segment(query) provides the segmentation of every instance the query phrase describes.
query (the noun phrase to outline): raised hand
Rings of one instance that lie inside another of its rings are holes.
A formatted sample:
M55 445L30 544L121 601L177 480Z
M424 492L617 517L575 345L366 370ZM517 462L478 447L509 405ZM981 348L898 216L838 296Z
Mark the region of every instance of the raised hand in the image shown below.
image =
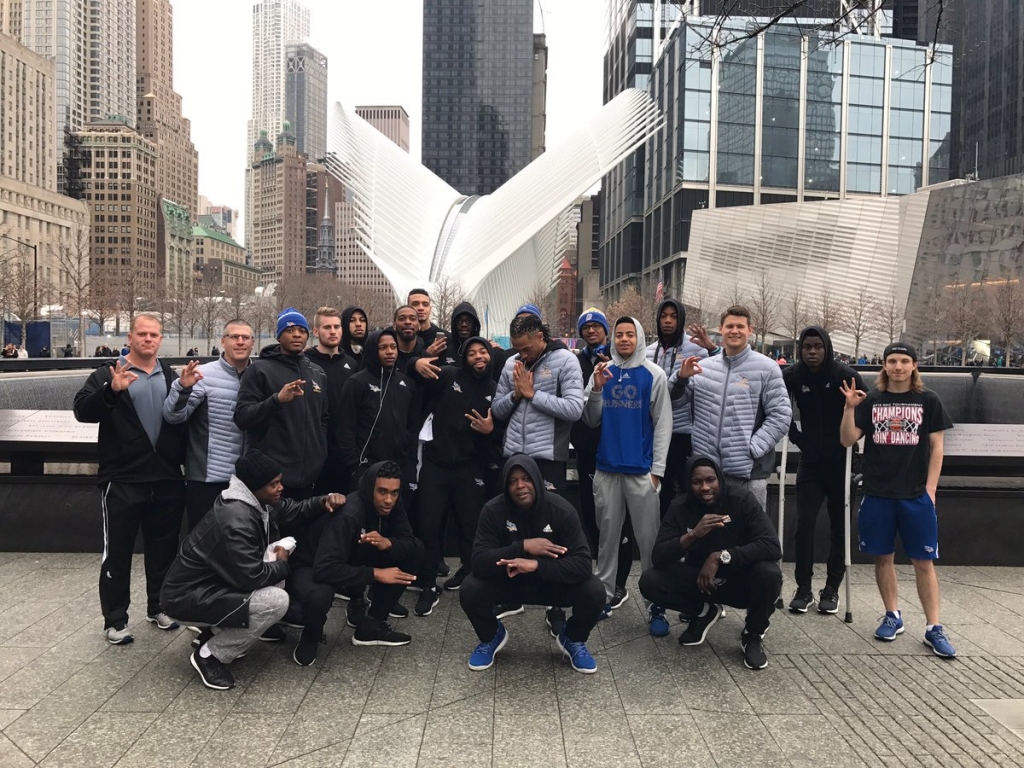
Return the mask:
M200 364L199 360L192 360L183 367L180 373L179 379L182 387L187 389L195 386L196 383L204 378L203 373L197 369Z
M285 384L278 394L278 400L282 403L287 403L292 401L295 397L304 395L303 386L306 381L301 379Z
M708 334L706 327L698 324L692 324L687 327L687 331L690 335L690 341L695 344L704 348L710 351L714 349L716 345L711 340Z
M848 381L841 382L840 389L841 393L846 397L846 408L855 408L866 398L867 393L856 388L856 382L854 378Z
M609 370L610 363L606 362L602 362L595 366L593 377L593 382L592 391L598 392L602 391L604 385L612 379L613 375Z
M728 515L709 514L705 514L691 532L691 535L696 538L702 538L715 529L724 527L730 519Z
M488 408L486 417L481 416L475 409L465 416L470 422L470 428L481 434L490 434L494 428L493 420L490 408Z
M690 356L685 359L682 364L679 373L679 378L688 378L697 374L701 374L703 370L699 363L700 358L696 356Z
M447 348L447 338L442 335L438 335L432 343L426 349L426 354L429 356L437 356Z
M442 369L435 364L437 357L422 357L415 361L415 371L423 378L429 380L437 380Z
M496 562L500 566L505 566L509 579L521 574L535 572L538 566L538 562L536 560L524 558L515 558L513 559L502 559Z
M130 385L138 379L138 375L128 369L128 363L123 364L118 359L112 371L111 390L115 392L121 392L127 390Z
M521 361L517 361L513 370L513 380L516 392L520 397L528 400L533 398L534 394L533 376L532 372L528 371L525 366Z
M339 493L329 493L324 500L324 506L327 512L333 512L337 509L345 505L346 501L346 496Z
M388 538L384 536L378 531L370 531L359 536L358 544L368 544L376 548L381 551L388 551L392 546L392 541Z

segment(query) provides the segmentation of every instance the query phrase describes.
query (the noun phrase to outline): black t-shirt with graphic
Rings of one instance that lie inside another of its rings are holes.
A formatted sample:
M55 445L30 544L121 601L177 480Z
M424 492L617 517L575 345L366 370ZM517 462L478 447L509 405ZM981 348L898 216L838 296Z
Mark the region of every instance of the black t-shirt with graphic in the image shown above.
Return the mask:
M930 453L930 434L952 428L952 423L938 395L927 389L919 393L892 393L873 389L855 410L855 424L865 435L865 445L863 465L864 491L868 495L897 499L910 499L919 497L925 493Z

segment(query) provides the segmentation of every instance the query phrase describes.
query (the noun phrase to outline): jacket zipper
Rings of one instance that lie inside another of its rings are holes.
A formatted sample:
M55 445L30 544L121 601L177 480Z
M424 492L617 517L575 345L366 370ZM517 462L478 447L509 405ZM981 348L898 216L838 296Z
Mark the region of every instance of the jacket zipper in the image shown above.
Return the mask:
M721 444L724 421L724 415L727 405L727 398L729 382L731 375L731 371L732 359L728 356L726 356L727 373L724 381L723 390L722 405L719 416L717 435L717 444L719 447L719 451L721 451ZM723 468L723 475L725 474Z

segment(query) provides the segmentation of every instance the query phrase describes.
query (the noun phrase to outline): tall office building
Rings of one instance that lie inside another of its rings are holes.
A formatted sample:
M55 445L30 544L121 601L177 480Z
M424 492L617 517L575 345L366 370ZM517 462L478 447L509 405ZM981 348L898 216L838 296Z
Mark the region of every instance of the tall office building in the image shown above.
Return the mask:
M7 1L5 11L0 17L6 26L2 31L16 37L26 46L55 63L58 190L66 194L65 139L88 122L115 116L134 126L136 110L136 0L47 0L43 2L13 2Z
M533 0L423 0L422 162L427 168L465 195L485 195L494 191L530 162L532 141L533 35Z
M268 280L277 280L306 272L306 157L297 152L297 142L287 121L274 146L264 134L255 145L256 156L251 167L252 193L252 214L245 225L252 228L252 238L247 245L251 253L252 265L268 274Z
M308 9L296 0L260 0L253 5L252 76L252 107L247 129L247 149L249 161L246 168L245 203L245 244L251 261L253 257L252 240L253 187L251 177L253 162L259 158L261 150L256 150L256 145L264 131L267 136L278 136L285 121L285 93L287 69L287 43L304 41L308 37L310 28L310 14Z
M17 42L12 36L0 35L0 84L7 86L0 88L0 163L0 176L53 191L57 189L56 166L56 152L54 63Z
M548 49L545 34L534 34L533 61L532 106L531 162L539 157L546 150L546 111Z
M404 151L408 153L410 149L410 127L409 116L403 106L356 106L355 112Z
M328 64L327 57L306 43L288 43L286 47L285 115L296 137L299 152L306 155L310 160L321 160L326 154Z
M139 131L157 147L157 168L156 177L159 196L187 210L190 218L189 227L198 214L198 154L192 142L190 121L182 115L182 97L173 90L173 18L170 0L137 0L136 24L137 76L137 123Z

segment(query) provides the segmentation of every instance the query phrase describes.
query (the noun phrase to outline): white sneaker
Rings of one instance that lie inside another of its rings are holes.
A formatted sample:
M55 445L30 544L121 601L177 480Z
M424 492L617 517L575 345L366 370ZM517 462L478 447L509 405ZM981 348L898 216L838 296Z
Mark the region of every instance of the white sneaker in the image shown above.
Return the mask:
M167 631L178 629L180 625L166 614L162 612L155 615L147 616L146 619L148 622L156 624L159 629Z
M124 645L132 643L134 639L132 635L126 627L124 628L109 627L104 631L108 642L114 645Z

